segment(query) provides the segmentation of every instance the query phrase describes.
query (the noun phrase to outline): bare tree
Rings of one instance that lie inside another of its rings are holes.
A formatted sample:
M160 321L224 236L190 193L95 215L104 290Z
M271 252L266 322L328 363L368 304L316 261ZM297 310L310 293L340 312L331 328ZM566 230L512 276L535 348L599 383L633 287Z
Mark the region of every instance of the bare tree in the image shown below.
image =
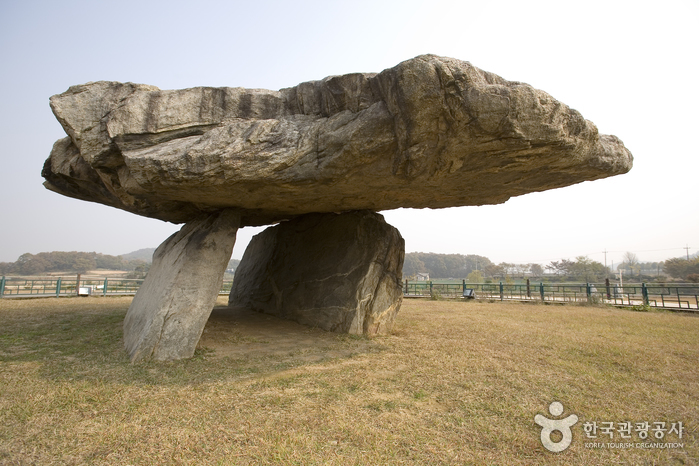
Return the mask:
M539 264L530 264L530 270L533 276L536 277L542 277L544 272L542 266Z
M640 264L639 260L636 254L632 252L628 251L623 254L624 265L625 263L627 267L633 275L634 270L637 270L640 276L640 268L639 264Z

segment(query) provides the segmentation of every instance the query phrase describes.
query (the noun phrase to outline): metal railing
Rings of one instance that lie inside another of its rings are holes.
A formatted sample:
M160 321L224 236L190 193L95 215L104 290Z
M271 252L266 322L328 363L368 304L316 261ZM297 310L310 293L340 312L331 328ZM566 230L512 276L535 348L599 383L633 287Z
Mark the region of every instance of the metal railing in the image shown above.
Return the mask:
M699 311L699 284L657 284L635 283L622 285L610 283L534 283L467 283L464 279L463 283L445 282L412 282L405 280L403 293L405 297L462 298L470 288L477 299L558 302L578 302L599 303L628 306L645 306L681 310Z
M92 296L134 295L143 283L143 279L100 278L75 276L69 277L8 277L2 276L0 280L0 298L39 297ZM224 280L219 294L229 294L232 284L232 280Z
M679 310L699 311L699 284L626 284L622 285L610 283L513 283L501 282L497 283L437 282L433 281L413 282L405 280L403 292L405 297L462 298L468 289L473 290L476 299L557 302L577 302L600 303L627 306L645 306ZM78 275L71 277L0 277L0 298L32 297L97 296L134 295L143 283L143 279L100 278L88 277L82 278ZM229 279L224 281L218 294L229 295L233 280Z

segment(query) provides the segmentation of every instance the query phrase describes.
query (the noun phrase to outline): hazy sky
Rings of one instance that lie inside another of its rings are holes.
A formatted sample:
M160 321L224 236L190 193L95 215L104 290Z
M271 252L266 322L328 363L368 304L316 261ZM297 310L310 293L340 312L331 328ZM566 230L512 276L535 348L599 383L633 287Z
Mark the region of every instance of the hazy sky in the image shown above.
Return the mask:
M353 72L378 72L420 54L429 53L461 59L508 79L529 83L575 109L598 126L601 133L617 135L634 154L634 169L628 174L551 191L518 197L498 206L383 212L388 221L399 229L406 240L406 251L481 254L496 262L539 263L585 255L594 260L619 263L624 250L635 252L643 262L685 255L686 244L694 254L699 248L699 159L696 146L699 100L694 88L699 77L699 4L698 0L651 2L625 1L383 1L175 1L122 0L117 2L0 0L0 141L0 261L14 261L21 253L60 250L96 251L115 255L157 245L180 227L107 207L64 197L44 189L40 172L55 140L66 136L49 108L49 96L64 92L69 86L99 80L128 81L175 89L206 85L278 89L331 75ZM251 236L261 229L245 228L240 231L233 257L240 258Z

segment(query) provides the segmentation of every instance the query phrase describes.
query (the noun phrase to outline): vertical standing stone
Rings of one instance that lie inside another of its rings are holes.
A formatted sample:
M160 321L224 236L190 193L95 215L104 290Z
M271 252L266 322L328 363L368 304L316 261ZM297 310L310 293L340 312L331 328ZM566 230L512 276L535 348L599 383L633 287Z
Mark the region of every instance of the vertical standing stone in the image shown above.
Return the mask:
M404 242L397 229L386 223L381 215L370 211L356 211L339 214L308 214L267 229L253 238L238 266L229 299L230 305L240 305L308 325L335 332L370 335L389 332L402 302L402 268L404 256Z
M225 270L231 255L240 221L238 214L230 210L224 210L217 213L200 217L185 224L182 229L163 242L154 253L152 266L143 284L137 293L127 313L124 324L124 334L125 346L133 362L144 359L171 360L192 357L195 349L219 293Z

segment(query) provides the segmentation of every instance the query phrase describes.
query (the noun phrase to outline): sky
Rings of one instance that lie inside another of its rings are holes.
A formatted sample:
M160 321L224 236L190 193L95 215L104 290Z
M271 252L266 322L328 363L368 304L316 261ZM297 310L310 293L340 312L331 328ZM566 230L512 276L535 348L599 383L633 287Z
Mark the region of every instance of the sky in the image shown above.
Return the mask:
M699 77L699 0L668 0L661 2L594 0L583 2L550 1L362 0L340 1L177 1L122 0L118 2L0 0L0 261L13 262L22 254L49 251L92 251L115 255L156 246L181 227L105 206L68 198L44 189L40 172L54 142L66 136L49 108L49 97L77 84L101 80L143 83L165 89L216 86L280 89L303 82L351 72L378 72L418 55L428 53L460 59L510 80L528 83L573 108L597 125L601 134L616 134L634 154L634 167L628 174L550 191L520 196L500 205L429 210L401 209L383 212L387 221L399 229L406 242L406 251L484 255L494 262L541 263L584 256L609 265L621 263L624 251L634 252L641 261L658 261L699 251L699 159L694 141L698 126L699 93L692 89ZM232 257L240 259L250 238L263 228L241 228Z

